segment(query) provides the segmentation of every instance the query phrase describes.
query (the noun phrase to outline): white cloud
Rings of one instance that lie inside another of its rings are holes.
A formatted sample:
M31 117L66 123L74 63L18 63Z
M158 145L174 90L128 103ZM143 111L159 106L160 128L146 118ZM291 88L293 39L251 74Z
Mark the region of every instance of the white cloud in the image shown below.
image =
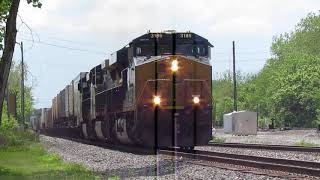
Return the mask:
M96 51L102 51L110 53L120 48L134 38L144 33L148 30L157 31L168 29L175 29L179 31L192 31L209 39L215 46L213 57L213 69L214 73L230 69L231 51L231 41L236 40L237 52L247 49L247 53L237 55L237 59L244 59L248 62L239 64L239 68L245 72L257 72L263 65L263 61L267 56L271 41L273 35L285 32L293 29L295 24L309 12L319 10L320 0L89 0L41 0L44 6L40 9L33 8L22 0L19 13L26 23L36 32L40 33L41 40L82 49L90 49ZM30 70L39 79L39 86L35 90L35 97L43 97L49 100L73 78L79 71L86 71L103 59L103 55L84 53L37 44L27 52L25 60L30 64ZM79 42L92 42L90 43L74 43L57 41L47 38L51 36ZM49 106L50 101L41 104L37 103L38 107ZM31 43L26 42L26 46L30 45ZM24 26L24 31L28 31Z
M300 14L298 18L301 18L301 14L305 15L308 12L317 10L316 7L320 7L320 2L315 0L308 0L304 1L298 0L268 0L264 1L258 0L226 0L222 1L214 0L178 0L174 1L170 0L134 0L99 0L87 2L72 0L65 1L63 0L44 0L42 9L34 9L22 2L21 12L22 16L27 18L30 23L33 27L65 32L94 33L112 33L137 32L144 32L149 29L156 30L170 29L175 28L181 30L188 30L205 28L212 33L228 33L233 32L237 33L268 32L272 32L278 24L282 24L288 19L295 17Z

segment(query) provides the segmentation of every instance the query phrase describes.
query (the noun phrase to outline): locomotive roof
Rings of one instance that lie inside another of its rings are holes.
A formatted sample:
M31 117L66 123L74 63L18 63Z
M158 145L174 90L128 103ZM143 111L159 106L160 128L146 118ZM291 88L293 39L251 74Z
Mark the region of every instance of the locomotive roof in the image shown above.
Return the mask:
M162 32L149 32L131 41L129 44L133 44L145 41L150 41L154 39L155 38L161 39L162 38L167 39L172 34L176 34L177 39L183 39L191 41L193 41L193 43L202 43L206 44L211 47L214 47L208 40L197 34L192 32L181 32L169 31L166 31Z

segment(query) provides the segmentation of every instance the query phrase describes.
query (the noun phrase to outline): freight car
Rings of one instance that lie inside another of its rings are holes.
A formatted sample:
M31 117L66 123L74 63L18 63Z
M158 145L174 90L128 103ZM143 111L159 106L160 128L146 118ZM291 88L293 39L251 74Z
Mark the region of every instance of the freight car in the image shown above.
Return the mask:
M212 119L212 100L211 96L212 70L210 63L210 53L212 46L208 40L192 32L184 32L166 31L158 33L147 33L133 40L126 46L112 54L109 58L93 68L88 72L82 72L52 100L52 112L53 128L61 133L61 129L69 130L78 129L83 138L116 142L127 144L137 144L150 147L165 147L174 146L186 148L207 144L211 137Z
M32 130L37 131L43 129L48 129L53 128L52 113L52 109L50 108L44 108L40 109L34 109L30 117L30 126Z

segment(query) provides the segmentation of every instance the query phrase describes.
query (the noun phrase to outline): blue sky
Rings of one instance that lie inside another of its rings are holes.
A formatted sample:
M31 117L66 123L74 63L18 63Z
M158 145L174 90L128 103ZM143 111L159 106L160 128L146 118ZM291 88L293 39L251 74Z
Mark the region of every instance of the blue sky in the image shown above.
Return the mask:
M34 85L35 108L49 107L54 96L81 71L87 71L107 58L113 52L119 49L136 37L149 31L158 31L172 29L179 31L192 31L208 39L215 47L212 51L212 58L213 74L224 72L230 70L232 66L232 40L236 41L236 51L237 69L245 73L256 73L262 68L267 58L271 56L270 47L273 37L282 33L292 31L299 20L311 12L319 12L320 0L191 0L93 0L89 1L79 0L42 0L43 4L42 9L35 9L22 0L19 14L25 23L32 29L34 42L29 29L18 20L19 33L16 41L23 41L25 48L25 59L29 69L28 83ZM15 61L20 61L20 52L17 46L14 55Z

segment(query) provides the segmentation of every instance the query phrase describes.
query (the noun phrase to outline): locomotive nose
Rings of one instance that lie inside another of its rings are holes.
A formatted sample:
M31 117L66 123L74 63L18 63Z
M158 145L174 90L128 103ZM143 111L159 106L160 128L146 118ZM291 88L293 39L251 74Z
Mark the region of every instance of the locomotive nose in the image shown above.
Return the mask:
M182 56L168 56L152 63L142 65L143 73L139 74L139 78L146 76L153 77L145 80L145 84L139 87L144 87L141 93L143 106L139 109L138 118L143 119L145 129L151 129L149 133L145 133L144 139L150 139L150 144L155 143L153 140L157 134L157 145L165 147L172 146L192 146L206 142L211 134L211 109L206 105L211 104L211 93L210 89L211 83L211 66L206 65L189 58Z
M206 106L211 104L211 95L208 85L210 83L211 68L190 59L180 56L172 56L162 61L157 62L158 77L155 83L156 90L155 92L157 96L161 97L161 103L158 104L154 119L158 119L158 127L159 145L168 146L168 145L175 146L193 146L196 144L201 144L204 138L204 133L209 132L207 127L211 127L210 118L211 120L211 109Z

